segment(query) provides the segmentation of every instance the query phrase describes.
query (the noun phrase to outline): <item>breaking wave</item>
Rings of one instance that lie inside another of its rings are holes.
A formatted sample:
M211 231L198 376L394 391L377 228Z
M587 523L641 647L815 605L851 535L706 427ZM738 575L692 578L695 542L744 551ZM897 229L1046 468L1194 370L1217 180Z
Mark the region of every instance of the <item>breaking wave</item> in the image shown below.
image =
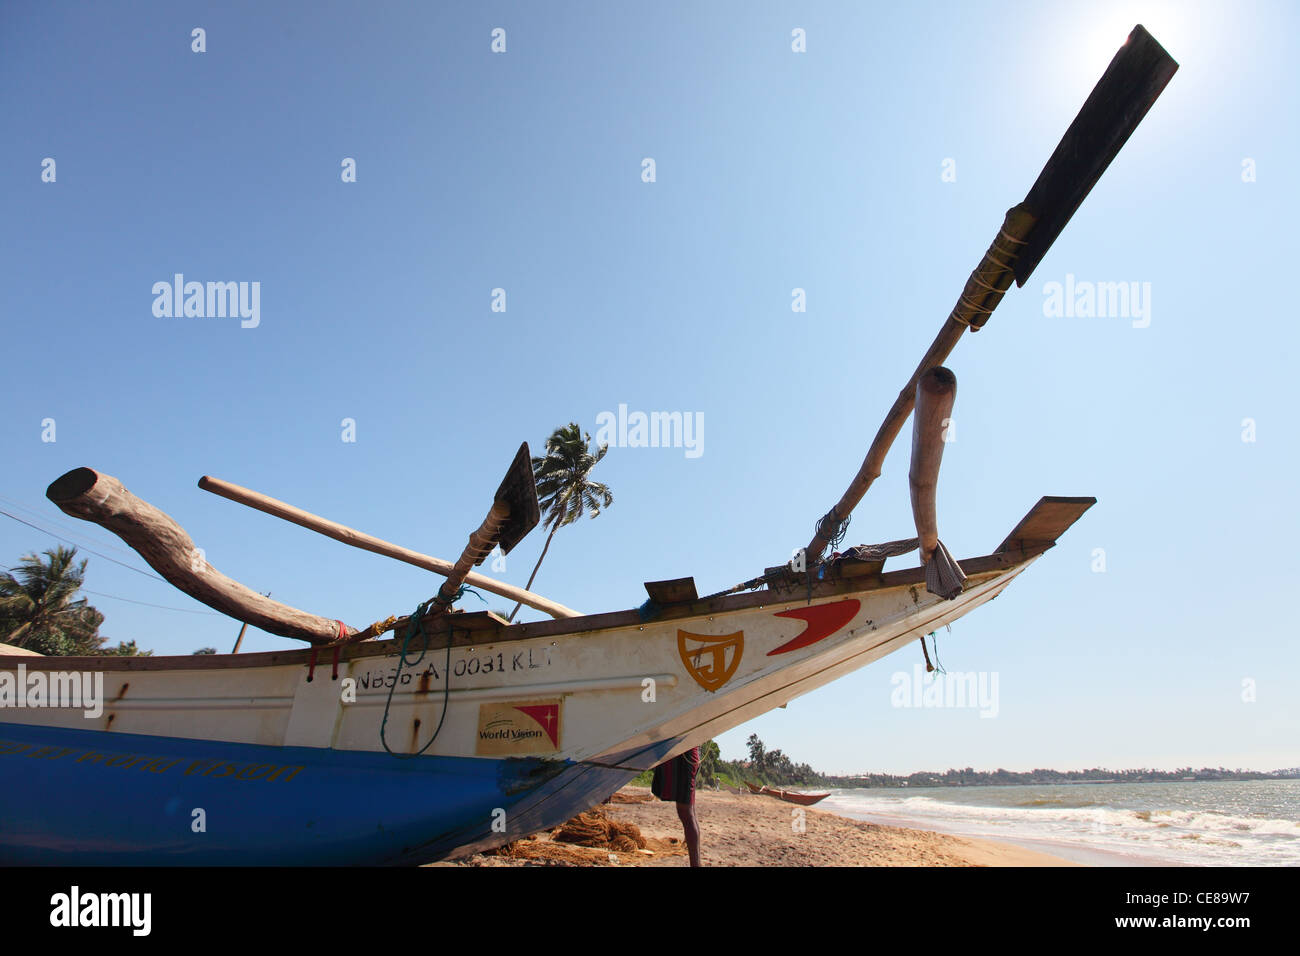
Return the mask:
M1063 787L987 787L931 788L921 791L864 789L836 791L821 805L829 811L882 823L919 827L975 836L1052 845L1062 857L1097 863L1097 852L1123 855L1127 862L1158 862L1200 865L1300 865L1300 781L1079 785Z

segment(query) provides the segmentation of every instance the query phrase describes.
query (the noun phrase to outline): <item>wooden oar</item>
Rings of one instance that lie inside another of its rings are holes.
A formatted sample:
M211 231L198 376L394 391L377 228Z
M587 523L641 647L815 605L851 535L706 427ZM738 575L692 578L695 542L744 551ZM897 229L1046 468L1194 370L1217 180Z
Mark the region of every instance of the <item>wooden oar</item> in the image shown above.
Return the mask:
M511 508L506 502L496 501L493 505L480 527L470 535L470 539L457 562L453 566L436 597L437 605L446 607L451 604L469 575L471 567L481 562L494 548L500 537L502 528L510 516Z
M956 306L886 416L856 476L837 504L822 518L806 550L808 561L818 558L878 476L887 453L913 407L917 382L928 369L942 364L968 327L974 332L984 325L1014 280L1022 287L1095 183L1142 120L1179 66L1141 25L1137 25L1109 65L1043 169L1024 201L1009 211L996 238L968 280Z
M219 479L205 476L199 482L199 487L205 490L317 532L351 546L389 557L446 576L460 573L453 563L399 546L303 510L279 500ZM451 589L452 594L463 583L524 604L557 619L581 616L579 612L534 593L470 571L466 564L463 578ZM512 540L508 540L513 527L514 515L502 533L502 550L507 553L521 535ZM473 563L483 560L481 554Z
M537 523L539 515L530 461L525 444L497 494L496 499L481 525L472 533L461 555L447 573L446 579L433 599L422 605L420 623L426 627L448 612L458 598L472 566L481 563L500 542L504 552ZM390 629L397 633L410 625L411 615L377 622L365 630L340 639L337 643L344 644L370 639ZM521 460L528 484L517 479Z
M471 534L469 540L436 596L434 606L437 611L445 611L455 599L474 565L480 564L498 544L506 554L540 521L540 512L529 450L526 442L521 445L494 497L494 503L478 529Z

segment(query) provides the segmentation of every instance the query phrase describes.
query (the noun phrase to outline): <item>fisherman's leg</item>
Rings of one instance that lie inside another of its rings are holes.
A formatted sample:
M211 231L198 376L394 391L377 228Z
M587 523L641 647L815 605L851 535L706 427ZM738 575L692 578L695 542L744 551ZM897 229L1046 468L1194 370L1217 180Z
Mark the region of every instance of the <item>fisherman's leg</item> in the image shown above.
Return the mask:
M700 831L693 803L684 803L680 802L676 804L679 818L682 823L690 859L690 866L695 867L701 867L700 852Z

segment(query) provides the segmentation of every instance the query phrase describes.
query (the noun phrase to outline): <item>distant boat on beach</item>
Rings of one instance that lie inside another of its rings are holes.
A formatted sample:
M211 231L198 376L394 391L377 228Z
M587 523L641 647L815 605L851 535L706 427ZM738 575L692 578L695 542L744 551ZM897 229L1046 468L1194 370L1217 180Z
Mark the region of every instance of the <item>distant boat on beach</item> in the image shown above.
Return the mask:
M751 793L769 796L791 803L807 806L811 806L830 796L829 792L817 794L808 794L745 782Z

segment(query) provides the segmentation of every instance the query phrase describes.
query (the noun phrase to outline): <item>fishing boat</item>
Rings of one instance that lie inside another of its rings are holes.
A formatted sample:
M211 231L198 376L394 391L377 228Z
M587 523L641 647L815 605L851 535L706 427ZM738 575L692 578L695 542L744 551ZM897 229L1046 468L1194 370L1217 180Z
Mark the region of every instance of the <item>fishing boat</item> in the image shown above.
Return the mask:
M817 794L809 794L772 787L765 785L757 785L746 781L746 786L753 794L770 796L783 801L804 806L811 806L830 796L829 791Z
M445 578L437 594L407 615L357 627L270 600L213 569L180 525L108 475L81 467L53 481L46 496L65 513L114 531L167 580L206 605L267 632L305 642L301 649L208 656L50 658L0 653L0 862L7 864L418 864L484 850L558 824L606 799L642 771L902 648L996 598L1096 501L1090 497L1044 497L989 551L957 562L939 540L935 499L945 423L953 407L956 377L942 364L962 335L982 328L1013 282L1023 283L1174 74L1178 66L1140 25L1114 58L1023 202L1011 209L933 342L882 424L857 475L796 557L722 592L701 596L692 577L646 583L642 606L589 615L472 571L496 547L507 554L540 519L528 447L521 446L484 519L454 563L403 548L229 482L204 477L200 487L344 542L428 569ZM850 514L870 486L909 414L913 417L910 489L916 537L836 551ZM550 619L511 624L490 611L466 612L455 607L467 586L515 599Z

